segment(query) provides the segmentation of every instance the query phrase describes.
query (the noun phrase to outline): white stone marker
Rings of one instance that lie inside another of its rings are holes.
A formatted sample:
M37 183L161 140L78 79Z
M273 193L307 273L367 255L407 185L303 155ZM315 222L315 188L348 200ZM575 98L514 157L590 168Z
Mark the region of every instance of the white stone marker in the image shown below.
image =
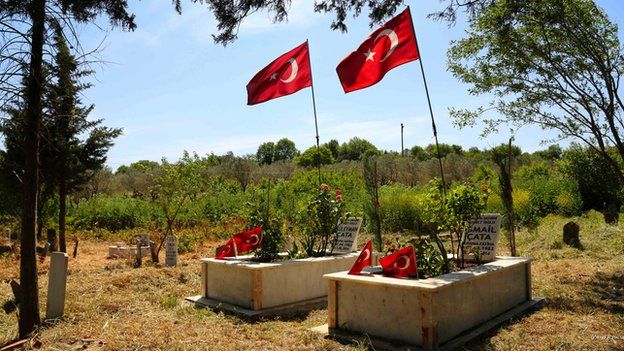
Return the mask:
M464 253L468 256L470 248L476 248L480 253L482 261L493 261L495 258L498 246L499 237L502 218L500 214L484 214L474 221L466 232L463 245Z
M53 252L51 255L49 273L49 277L46 312L46 320L59 318L63 315L64 311L66 291L67 272L68 264L68 254L61 252Z
M166 239L165 260L166 266L171 267L176 267L178 260L178 237L173 235L169 235Z
M362 221L362 217L349 217L345 223L339 223L334 239L336 240L333 252L351 252L356 251L357 247L357 238L361 227Z

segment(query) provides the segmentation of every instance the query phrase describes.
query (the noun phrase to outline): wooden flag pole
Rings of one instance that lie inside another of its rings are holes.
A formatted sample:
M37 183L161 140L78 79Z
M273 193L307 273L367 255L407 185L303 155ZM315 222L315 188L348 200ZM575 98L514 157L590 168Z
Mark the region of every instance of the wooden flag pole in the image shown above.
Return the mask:
M419 56L418 60L420 65L423 81L428 103L435 142L437 155L439 161L439 165L443 189L443 193L446 194L446 185L443 166L439 145L438 137L437 133L437 129L433 112L425 74L421 52L419 48L416 34L414 25L412 19L412 28L414 36L416 48ZM410 11L410 19L411 17L411 9Z
M320 140L318 126L317 113L316 109L315 96L313 79L311 59L310 60L310 71L311 89L311 93L313 109L315 126L316 136L316 145L318 161L317 163L319 187L320 187L322 183L321 168L321 159L320 144ZM308 43L308 56L309 54L309 45ZM306 38L306 44L308 41Z

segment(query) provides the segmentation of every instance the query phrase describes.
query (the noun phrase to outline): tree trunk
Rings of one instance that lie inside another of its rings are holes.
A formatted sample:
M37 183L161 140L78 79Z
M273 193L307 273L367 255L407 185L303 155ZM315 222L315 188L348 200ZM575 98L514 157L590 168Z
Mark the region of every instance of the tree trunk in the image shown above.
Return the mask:
M32 21L31 53L26 95L26 121L23 144L25 156L25 166L23 178L23 191L21 224L20 284L22 288L22 301L19 307L19 337L24 338L29 337L41 321L39 310L37 266L36 257L36 236L39 155L39 134L42 109L41 105L42 89L42 65L45 23L45 0L31 0L30 16Z
M66 207L67 191L65 175L63 171L61 171L59 186L59 241L59 247L61 252L67 252L66 247Z

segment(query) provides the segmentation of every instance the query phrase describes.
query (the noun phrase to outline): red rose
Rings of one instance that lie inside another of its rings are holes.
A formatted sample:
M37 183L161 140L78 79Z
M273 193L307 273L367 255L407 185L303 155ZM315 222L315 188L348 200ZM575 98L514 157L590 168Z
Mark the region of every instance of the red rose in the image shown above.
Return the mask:
M341 190L338 188L335 189L335 194L337 195L341 195Z
M342 199L342 195L338 194L337 196L336 194L336 201L341 201Z
M325 184L322 184L321 187L323 191L327 191L331 189L330 188L329 185Z

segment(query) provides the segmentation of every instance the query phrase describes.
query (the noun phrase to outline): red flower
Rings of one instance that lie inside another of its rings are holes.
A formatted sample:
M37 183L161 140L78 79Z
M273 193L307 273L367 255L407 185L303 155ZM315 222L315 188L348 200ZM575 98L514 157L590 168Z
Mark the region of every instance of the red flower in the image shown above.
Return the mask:
M321 187L323 191L327 191L331 189L330 188L329 185L325 184L322 184Z
M336 196L336 201L341 201L342 200L342 196L343 195L339 194L337 195Z
M380 207L380 203L379 200L375 200L374 203L375 207Z
M335 189L335 194L337 195L341 195L341 190L338 188Z
M487 192L488 190L488 185L484 183L482 184L481 185L481 189L483 192Z

